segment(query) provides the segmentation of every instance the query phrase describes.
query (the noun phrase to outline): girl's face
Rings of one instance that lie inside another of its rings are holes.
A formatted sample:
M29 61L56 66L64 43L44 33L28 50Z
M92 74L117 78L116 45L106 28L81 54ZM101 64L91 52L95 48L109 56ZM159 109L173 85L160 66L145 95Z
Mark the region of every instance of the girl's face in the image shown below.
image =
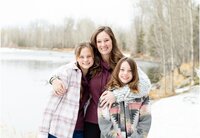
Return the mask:
M79 56L77 57L77 61L80 67L85 70L86 69L88 69L93 65L94 61L94 57L93 52L88 48L86 47L82 49Z
M97 48L101 55L103 56L110 55L110 54L112 50L112 41L109 35L104 31L103 31L99 33L96 38Z
M121 62L123 63L121 64L118 76L121 82L125 84L129 83L132 79L133 77L131 68L128 62L127 61L123 61L125 62Z

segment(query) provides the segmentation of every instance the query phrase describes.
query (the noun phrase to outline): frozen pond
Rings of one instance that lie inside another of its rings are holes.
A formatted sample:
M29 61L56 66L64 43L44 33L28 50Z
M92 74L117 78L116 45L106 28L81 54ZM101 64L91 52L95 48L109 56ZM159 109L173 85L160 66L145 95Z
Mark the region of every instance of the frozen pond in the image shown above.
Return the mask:
M73 60L73 52L65 53L45 51L32 51L28 50L6 49L0 49L0 103L1 107L0 108L1 112L0 117L0 124L5 124L16 129L17 131L24 132L32 131L36 130L39 122L40 116L44 106L46 103L46 99L48 99L50 88L47 81L51 72L56 68L61 65Z

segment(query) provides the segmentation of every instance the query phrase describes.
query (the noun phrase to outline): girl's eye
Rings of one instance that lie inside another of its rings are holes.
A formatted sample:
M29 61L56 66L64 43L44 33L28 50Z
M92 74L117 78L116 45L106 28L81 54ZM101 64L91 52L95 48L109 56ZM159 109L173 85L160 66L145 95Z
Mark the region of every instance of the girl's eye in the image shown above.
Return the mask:
M124 69L120 69L120 71L124 71Z

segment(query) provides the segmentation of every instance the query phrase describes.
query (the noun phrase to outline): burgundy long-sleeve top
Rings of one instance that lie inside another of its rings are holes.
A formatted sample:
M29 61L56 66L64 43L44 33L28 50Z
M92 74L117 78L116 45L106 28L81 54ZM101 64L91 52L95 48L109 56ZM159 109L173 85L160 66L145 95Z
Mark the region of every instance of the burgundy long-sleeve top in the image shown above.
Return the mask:
M105 87L110 77L112 71L108 64L102 61L101 60L101 65L102 71L92 78L89 82L89 89L91 96L90 104L89 104L87 109L86 112L85 121L88 122L97 124L98 122L97 114L97 110L99 99L101 95L105 89Z
M83 76L82 77L82 82L81 82L83 90L81 96L79 103L79 110L76 124L75 129L76 130L83 130L84 126L84 109L85 105L89 98L88 84L89 82L88 83L88 78Z

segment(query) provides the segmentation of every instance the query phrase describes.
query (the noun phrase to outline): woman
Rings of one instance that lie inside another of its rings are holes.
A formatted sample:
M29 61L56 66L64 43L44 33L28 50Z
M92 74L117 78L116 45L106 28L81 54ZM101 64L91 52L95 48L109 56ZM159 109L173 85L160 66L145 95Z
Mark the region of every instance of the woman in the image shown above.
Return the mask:
M110 110L108 107L104 108L100 106L98 108L98 117L99 125L101 132L102 138L143 138L147 137L151 125L151 121L150 104L148 93L141 93L138 87L139 78L137 70L137 66L134 60L130 58L126 57L120 60L117 64L115 68L107 85L107 89L116 95L118 101L112 104Z
M97 65L93 68L92 72L93 76L89 83L90 92L91 96L90 103L86 111L85 120L85 127L84 131L85 135L85 138L99 138L100 136L100 130L98 124L97 114L97 110L99 99L102 93L105 89L105 85L106 85L114 68L117 63L123 56L117 45L117 42L113 33L110 27L102 26L97 29L93 34L91 38L91 43L94 47L96 53L95 54L95 61Z
M89 42L83 42L78 45L75 50L76 61L63 66L58 69L55 74L56 76L51 79L52 86L59 86L57 87L53 87L55 93L51 95L49 102L44 112L43 120L40 129L39 137L43 138L83 138L84 116L84 106L88 99L89 95L88 91L86 91L88 88L88 79L87 75L89 68L93 66L94 60L94 56L93 49ZM62 90L59 89L64 89Z

